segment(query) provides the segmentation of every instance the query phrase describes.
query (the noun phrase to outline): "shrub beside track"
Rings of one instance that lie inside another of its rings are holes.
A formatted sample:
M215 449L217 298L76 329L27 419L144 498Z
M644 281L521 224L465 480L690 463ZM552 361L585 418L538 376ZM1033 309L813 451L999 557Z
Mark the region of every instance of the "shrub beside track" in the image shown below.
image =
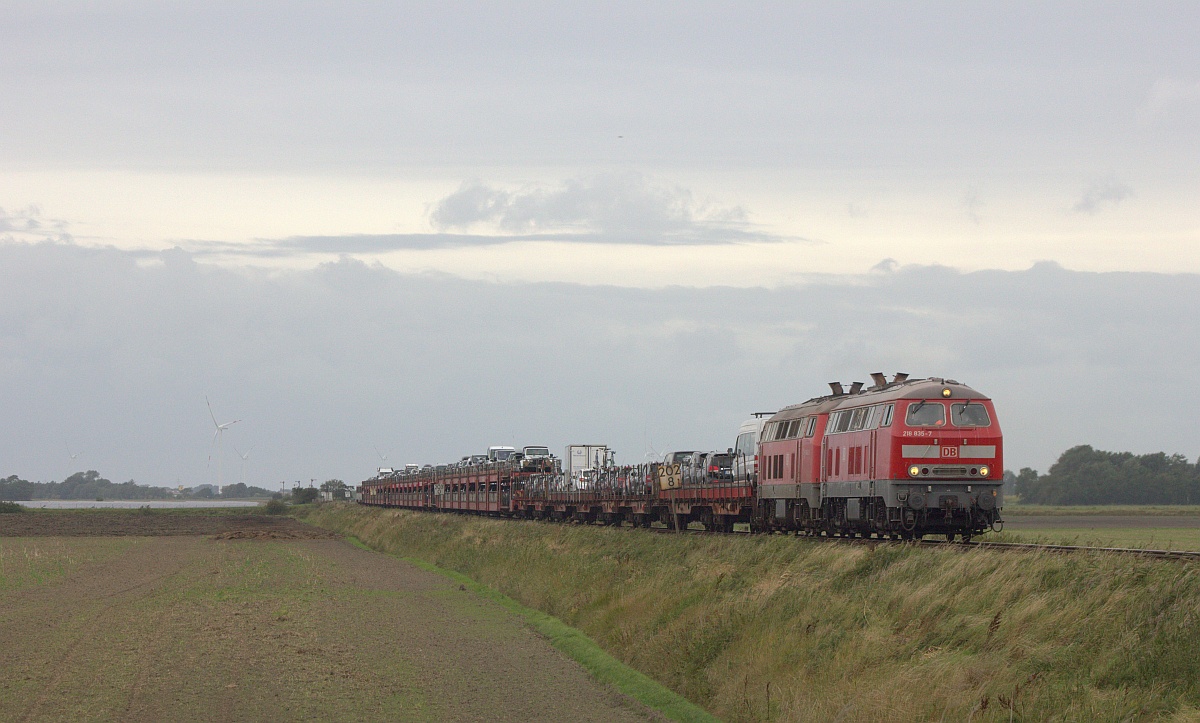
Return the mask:
M728 720L1006 720L1158 718L1200 715L1200 624L1200 566L1121 555L1029 553L1017 554L961 546L819 545L780 536L651 535L636 531L373 509L335 503L305 512L308 521L354 536L375 549L415 558L461 573L584 631L614 656Z

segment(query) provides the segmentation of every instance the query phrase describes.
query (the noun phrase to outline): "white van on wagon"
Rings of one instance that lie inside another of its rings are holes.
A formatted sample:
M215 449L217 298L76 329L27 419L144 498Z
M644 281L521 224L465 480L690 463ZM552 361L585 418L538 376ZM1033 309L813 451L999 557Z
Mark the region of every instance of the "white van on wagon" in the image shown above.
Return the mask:
M506 461L516 453L516 448L509 446L489 446L487 454L487 458L489 462Z
M757 483L757 464L758 444L760 436L767 419L775 414L775 412L758 412L741 424L732 452L732 472L734 481L744 481L748 480L753 483Z

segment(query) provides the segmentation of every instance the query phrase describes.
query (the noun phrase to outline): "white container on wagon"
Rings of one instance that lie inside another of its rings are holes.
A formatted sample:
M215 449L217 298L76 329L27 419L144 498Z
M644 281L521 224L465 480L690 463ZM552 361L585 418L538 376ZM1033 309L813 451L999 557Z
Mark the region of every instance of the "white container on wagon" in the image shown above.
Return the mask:
M579 490L590 489L596 470L612 464L613 452L605 445L568 445L564 457L565 468L564 473L570 488Z

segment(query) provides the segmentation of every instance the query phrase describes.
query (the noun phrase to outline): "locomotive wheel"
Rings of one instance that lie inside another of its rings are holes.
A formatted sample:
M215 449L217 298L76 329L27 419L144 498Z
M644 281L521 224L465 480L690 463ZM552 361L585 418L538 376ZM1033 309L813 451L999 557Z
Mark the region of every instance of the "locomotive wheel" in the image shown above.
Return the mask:
M947 542L954 542L956 536L954 532L949 532L947 533L946 534L946 538Z

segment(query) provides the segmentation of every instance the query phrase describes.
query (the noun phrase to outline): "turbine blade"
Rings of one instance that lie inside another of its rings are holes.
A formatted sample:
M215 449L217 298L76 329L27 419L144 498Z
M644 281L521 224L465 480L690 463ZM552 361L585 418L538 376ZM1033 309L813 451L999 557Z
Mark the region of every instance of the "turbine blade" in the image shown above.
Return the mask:
M206 470L210 468L211 464L212 451L215 449L218 437L220 433L220 427L214 434L212 444L210 447L210 452L208 456L208 460L206 464Z
M217 422L211 408L211 404L206 394L205 396L206 404L210 412L210 416L215 426L221 426Z

